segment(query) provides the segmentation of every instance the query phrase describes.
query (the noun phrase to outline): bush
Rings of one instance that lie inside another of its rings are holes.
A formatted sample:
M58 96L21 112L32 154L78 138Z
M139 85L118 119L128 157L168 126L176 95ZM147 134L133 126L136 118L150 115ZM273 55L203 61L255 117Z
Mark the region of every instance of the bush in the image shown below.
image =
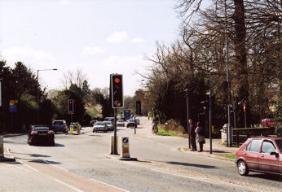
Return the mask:
M179 122L176 121L171 119L172 120L168 120L166 123L162 124L159 124L158 127L158 135L165 136L172 136L183 135L183 134L185 131L185 129L181 126Z
M168 120L163 126L164 130L170 130L180 133L184 133L185 131L184 127L183 126L182 127L180 123L172 119Z

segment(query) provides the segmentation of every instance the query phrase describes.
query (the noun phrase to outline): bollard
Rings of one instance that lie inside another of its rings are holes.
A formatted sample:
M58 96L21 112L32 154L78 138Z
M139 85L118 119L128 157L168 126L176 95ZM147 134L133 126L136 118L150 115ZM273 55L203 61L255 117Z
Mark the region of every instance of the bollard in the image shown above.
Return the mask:
M129 138L127 137L122 137L122 158L130 158L129 145Z
M0 158L4 158L4 151L3 140L3 136L0 136Z

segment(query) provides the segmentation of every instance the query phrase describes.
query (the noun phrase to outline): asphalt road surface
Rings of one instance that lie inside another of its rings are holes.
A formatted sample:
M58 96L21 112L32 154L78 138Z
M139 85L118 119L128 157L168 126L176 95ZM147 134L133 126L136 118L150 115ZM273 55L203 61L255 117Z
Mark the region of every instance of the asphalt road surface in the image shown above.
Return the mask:
M141 118L141 123L135 135L133 128L118 127L118 137L128 136L129 140L131 157L136 157L139 161L122 161L116 156L109 155L110 151L110 142L113 132L103 133L92 133L92 128L83 128L81 135L74 135L56 134L55 142L56 146L30 146L26 144L27 136L23 135L4 138L4 147L9 150L11 155L15 156L17 161L14 163L0 163L0 191L7 191L11 192L16 191L38 191L42 192L47 191L74 191L78 192L85 191L121 191L144 192L149 191L158 192L171 191L175 192L192 191L269 191L281 191L282 187L282 180L281 176L269 175L253 173L246 177L239 176L235 167L234 162L215 158L196 152L182 152L177 149L181 146L186 146L188 141L184 138L154 136L151 132L151 122L145 118ZM119 147L122 145L119 139Z

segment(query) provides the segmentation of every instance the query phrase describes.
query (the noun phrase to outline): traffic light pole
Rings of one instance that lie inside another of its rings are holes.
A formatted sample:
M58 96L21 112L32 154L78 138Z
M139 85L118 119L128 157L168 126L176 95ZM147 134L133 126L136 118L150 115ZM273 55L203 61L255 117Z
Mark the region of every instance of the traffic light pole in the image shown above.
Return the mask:
M113 152L112 151L113 155L118 155L117 144L117 122L116 124L117 120L117 108L114 108L114 137Z

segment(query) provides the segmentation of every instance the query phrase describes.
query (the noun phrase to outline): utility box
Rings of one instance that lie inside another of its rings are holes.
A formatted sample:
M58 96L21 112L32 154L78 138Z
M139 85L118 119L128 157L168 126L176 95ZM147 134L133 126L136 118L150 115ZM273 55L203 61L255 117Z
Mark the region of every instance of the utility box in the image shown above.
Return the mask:
M122 137L122 158L130 158L129 145L129 138L127 137Z
M221 133L221 144L222 144L226 145L227 143L227 124L224 124L221 130L220 129Z

